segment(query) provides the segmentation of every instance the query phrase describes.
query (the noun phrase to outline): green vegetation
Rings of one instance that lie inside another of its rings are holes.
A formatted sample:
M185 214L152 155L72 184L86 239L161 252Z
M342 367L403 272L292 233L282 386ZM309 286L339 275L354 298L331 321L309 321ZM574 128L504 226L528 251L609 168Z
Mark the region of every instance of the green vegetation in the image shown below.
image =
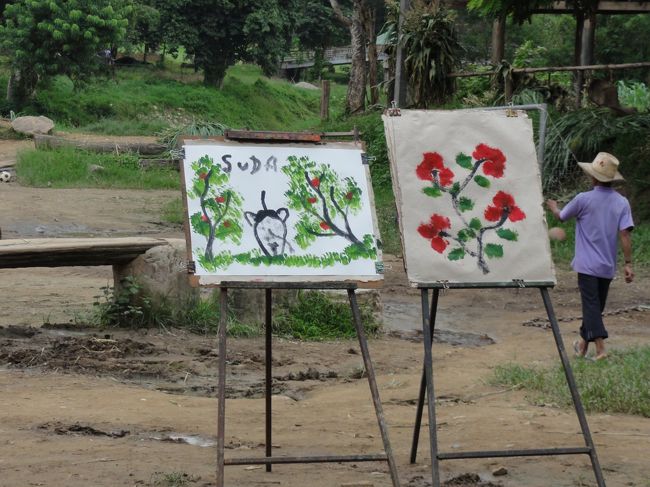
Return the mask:
M184 487L199 481L201 477L199 477L182 472L178 472L174 471L169 473L157 472L152 475L152 480L151 485L158 487Z
M20 183L28 186L61 188L80 187L146 189L180 189L180 181L178 172L170 169L159 169L141 170L138 164L138 156L134 154L100 154L78 150L73 148L61 148L49 150L33 150L22 152L19 157L19 163L17 167L17 175ZM97 165L102 168L92 168Z
M607 360L595 362L578 358L571 363L585 409L589 412L620 413L650 417L650 347L646 346L627 350L611 351ZM494 385L520 387L531 392L530 398L534 403L547 405L551 404L568 408L572 403L563 370L560 365L550 369L539 368L514 364L508 364L495 368L491 381Z
M357 335L353 322L349 302L338 301L321 292L307 291L300 291L296 302L281 310L274 319L274 332L282 336L287 336L304 340L322 340L342 338L351 338ZM380 326L369 307L360 305L361 319L365 331L371 335L379 332Z

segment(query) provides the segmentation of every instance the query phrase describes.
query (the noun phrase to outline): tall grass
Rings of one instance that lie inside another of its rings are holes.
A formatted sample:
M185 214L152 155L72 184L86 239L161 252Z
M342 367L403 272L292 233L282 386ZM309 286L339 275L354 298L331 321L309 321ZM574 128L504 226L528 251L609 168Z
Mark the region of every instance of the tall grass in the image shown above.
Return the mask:
M178 171L167 169L155 169L143 170L139 168L137 154L99 154L71 148L59 148L50 150L30 150L19 153L16 169L18 180L23 185L39 187L69 188L80 187L142 189L179 189L181 184ZM93 166L99 166L93 170Z
M593 362L583 359L574 360L572 365L583 404L588 412L621 413L650 417L650 347L646 346L627 350L611 351L607 360ZM568 408L572 403L570 395L562 367L540 368L511 364L496 367L490 382L496 385L520 387L532 393L530 398L534 403L553 404Z
M62 77L56 78L49 88L40 90L32 105L25 108L24 112L48 115L56 121L58 127L121 135L155 134L164 128L186 124L195 119L219 122L229 127L259 130L302 130L319 124L320 92L315 90L296 89L287 81L265 78L257 67L245 65L232 66L228 72L222 89L207 88L197 81L185 82L165 76L165 72L150 68L131 68L127 70L118 70L116 80L96 79L75 90L69 79Z

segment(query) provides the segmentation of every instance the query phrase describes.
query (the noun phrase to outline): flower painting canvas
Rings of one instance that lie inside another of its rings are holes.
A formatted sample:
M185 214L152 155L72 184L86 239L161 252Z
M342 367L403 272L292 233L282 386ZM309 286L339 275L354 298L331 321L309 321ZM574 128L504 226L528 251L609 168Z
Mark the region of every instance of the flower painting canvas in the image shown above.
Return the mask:
M226 141L187 140L184 147L183 175L189 252L200 284L207 285L228 281L284 282L289 281L355 281L360 283L380 280L382 269L367 165L363 163L363 151L353 143L331 143L318 145L260 144L245 144Z
M384 116L384 120L404 249L405 264L410 282L415 285L447 283L498 285L536 283L553 284L555 280L543 208L540 173L535 148L531 121L524 112L488 111L434 111L402 110L399 116Z

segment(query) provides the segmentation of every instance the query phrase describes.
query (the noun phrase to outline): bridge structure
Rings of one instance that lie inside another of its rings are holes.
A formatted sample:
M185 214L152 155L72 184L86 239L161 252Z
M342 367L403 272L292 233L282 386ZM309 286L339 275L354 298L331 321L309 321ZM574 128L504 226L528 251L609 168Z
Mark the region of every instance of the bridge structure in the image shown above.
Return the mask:
M316 51L291 51L289 54L285 55L280 65L280 70L288 77L295 78L299 76L301 70L314 66L316 61ZM351 64L352 60L352 50L351 46L343 46L326 49L323 54L323 59L325 64L334 65L344 65ZM378 46L378 61L382 62L387 61L389 57L382 49L383 46Z

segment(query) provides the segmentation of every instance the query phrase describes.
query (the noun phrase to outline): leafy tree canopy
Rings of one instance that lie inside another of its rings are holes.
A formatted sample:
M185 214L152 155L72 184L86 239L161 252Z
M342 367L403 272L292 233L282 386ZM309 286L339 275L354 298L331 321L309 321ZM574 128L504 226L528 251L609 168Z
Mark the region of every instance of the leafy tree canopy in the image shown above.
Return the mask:
M128 22L126 18L131 8L121 1L101 0L18 0L7 5L4 14L4 22L0 29L0 45L10 55L12 68L21 72L23 76L30 76L41 80L58 74L65 74L74 79L83 78L99 65L97 52L108 48L125 35Z
M189 56L193 56L196 65L204 70L204 83L210 86L221 86L227 68L239 60L258 63L268 75L277 66L277 62L290 43L292 27L295 21L295 13L299 6L298 0L240 0L236 2L229 0L172 0L168 9L169 15L162 18L174 22L178 43L184 46Z

